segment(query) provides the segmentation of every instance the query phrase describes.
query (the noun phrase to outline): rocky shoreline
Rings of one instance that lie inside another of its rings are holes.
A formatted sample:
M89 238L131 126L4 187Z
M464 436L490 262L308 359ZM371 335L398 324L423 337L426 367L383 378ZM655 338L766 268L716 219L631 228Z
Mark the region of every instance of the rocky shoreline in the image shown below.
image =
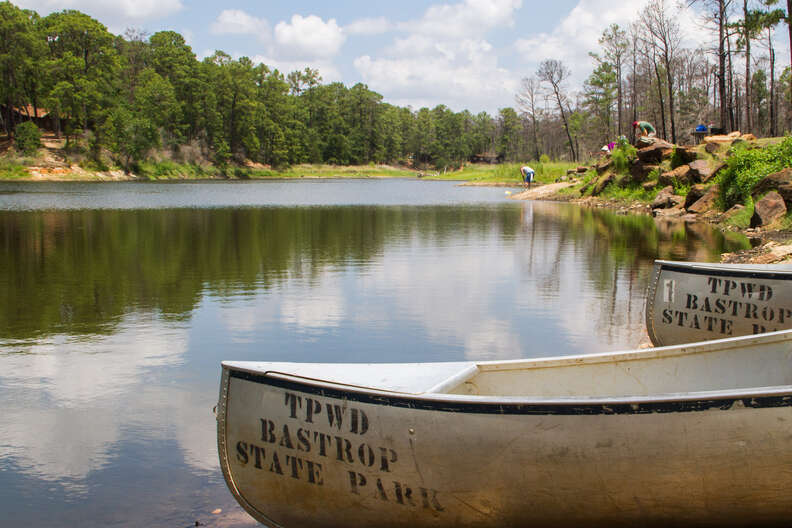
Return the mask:
M583 207L604 208L623 214L640 214L688 222L704 222L725 231L738 231L758 244L752 249L721 255L721 263L792 263L792 231L784 226L781 221L787 214L788 206L792 207L792 167L768 175L755 186L752 192L754 199L754 211L749 227L738 227L728 221L743 210L745 206L737 205L724 212L716 207L720 190L714 178L727 167L725 162L731 152L730 147L741 142L749 143L749 148L762 148L752 135L742 135L738 132L725 136L708 136L700 146L678 146L659 140L637 150L635 158L630 160L627 170L616 170L614 156L606 155L586 169L588 177L583 174L582 167L569 173L564 181L538 186L515 194L510 197L519 200L546 200L571 202ZM616 199L603 196L605 189L613 185L618 187L639 186L648 191L660 188L653 201ZM688 190L684 196L674 193L679 188Z

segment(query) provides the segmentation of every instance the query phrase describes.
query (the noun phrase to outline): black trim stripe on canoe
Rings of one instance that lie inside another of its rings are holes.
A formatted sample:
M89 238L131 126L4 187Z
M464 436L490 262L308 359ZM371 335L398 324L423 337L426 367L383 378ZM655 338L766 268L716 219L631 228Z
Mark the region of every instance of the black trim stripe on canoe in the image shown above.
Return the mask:
M516 415L610 415L691 412L714 410L729 410L738 402L749 408L792 407L792 395L781 395L750 397L746 398L734 397L653 402L619 403L582 403L578 401L573 402L537 403L503 403L448 401L350 391L298 382L229 368L230 377L252 382L330 398L343 399L363 403L419 410L466 413Z
M754 271L743 269L704 268L688 266L677 264L670 264L664 263L660 265L660 269L695 275L703 275L725 277L731 277L774 280L792 280L792 268L788 271L766 271L758 270Z

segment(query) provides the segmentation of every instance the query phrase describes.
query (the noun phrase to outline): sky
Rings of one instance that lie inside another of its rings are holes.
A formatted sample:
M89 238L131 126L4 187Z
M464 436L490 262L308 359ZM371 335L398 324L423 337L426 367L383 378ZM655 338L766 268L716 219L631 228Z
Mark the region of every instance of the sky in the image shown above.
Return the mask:
M572 70L570 89L579 89L594 67L588 52L599 50L598 38L609 24L629 25L649 0L451 0L446 2L427 0L345 0L337 3L324 0L293 0L289 2L269 0L228 0L221 2L200 0L13 0L18 6L36 10L41 16L64 9L77 9L96 18L117 35L132 27L152 33L165 29L181 32L200 60L219 49L235 57L245 56L286 73L308 67L319 69L323 82L341 81L348 86L361 82L382 95L387 103L415 108L444 104L455 111L467 110L495 114L501 108L514 106L521 79L535 74L539 62L548 58L560 59ZM689 12L678 17L687 34L709 37L708 33L695 25L694 18Z

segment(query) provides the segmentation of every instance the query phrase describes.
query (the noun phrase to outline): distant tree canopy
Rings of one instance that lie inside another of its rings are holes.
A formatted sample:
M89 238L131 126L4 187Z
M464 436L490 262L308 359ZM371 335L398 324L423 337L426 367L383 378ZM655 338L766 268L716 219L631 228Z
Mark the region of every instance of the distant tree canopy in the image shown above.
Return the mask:
M364 164L413 162L417 167L451 168L484 153L486 159L517 161L542 158L585 160L621 134L631 135L633 120L651 120L661 137L687 143L696 124L704 124L761 135L778 135L792 128L792 74L776 64L773 33L775 27L792 28L779 0L688 0L708 15L711 49L689 49L682 46L679 5L669 0L651 0L627 29L612 24L601 34L599 50L592 51L593 67L579 91L568 87L572 73L559 59L543 59L534 75L525 78L514 108L501 108L495 116L454 111L443 105L415 110L391 105L364 84L323 83L318 71L309 68L284 74L244 57L236 59L220 50L200 62L182 36L174 31L147 33L128 29L122 37L111 34L102 24L80 11L66 10L45 16L0 1L0 129L12 136L18 123L39 117L39 109L47 109L47 126L68 139L79 139L97 161L108 151L126 171L159 148L186 162L210 160L222 165L250 161L278 167L301 163Z
M493 153L514 161L527 157L520 118L510 108L495 119L486 113L454 112L443 105L415 110L385 103L382 96L361 83L348 87L340 83L323 84L318 72L309 68L285 74L244 57L235 59L220 50L200 62L180 34L163 30L152 35L129 29L122 37L111 34L102 24L80 11L66 10L41 17L33 11L19 8L7 1L0 4L0 129L13 136L16 124L46 108L53 131L70 139L87 138L91 152L100 157L101 152L112 152L118 164L128 169L157 147L222 163L249 160L275 166L302 163L364 164L414 161L417 165L440 168L457 166L480 153Z

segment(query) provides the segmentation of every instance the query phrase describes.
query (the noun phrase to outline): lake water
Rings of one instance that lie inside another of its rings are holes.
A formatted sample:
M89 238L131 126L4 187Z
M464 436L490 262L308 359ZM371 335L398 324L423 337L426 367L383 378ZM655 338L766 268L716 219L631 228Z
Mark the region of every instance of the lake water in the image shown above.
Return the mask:
M335 362L402 362L514 358L597 352L633 348L644 336L643 301L654 258L717 261L721 252L750 247L745 237L728 238L706 226L655 222L651 217L623 216L556 203L511 201L502 188L458 187L454 183L395 180L322 180L314 181L153 184L0 183L0 525L33 527L184 526L254 526L228 492L218 465L213 407L217 399L221 360L279 360Z

